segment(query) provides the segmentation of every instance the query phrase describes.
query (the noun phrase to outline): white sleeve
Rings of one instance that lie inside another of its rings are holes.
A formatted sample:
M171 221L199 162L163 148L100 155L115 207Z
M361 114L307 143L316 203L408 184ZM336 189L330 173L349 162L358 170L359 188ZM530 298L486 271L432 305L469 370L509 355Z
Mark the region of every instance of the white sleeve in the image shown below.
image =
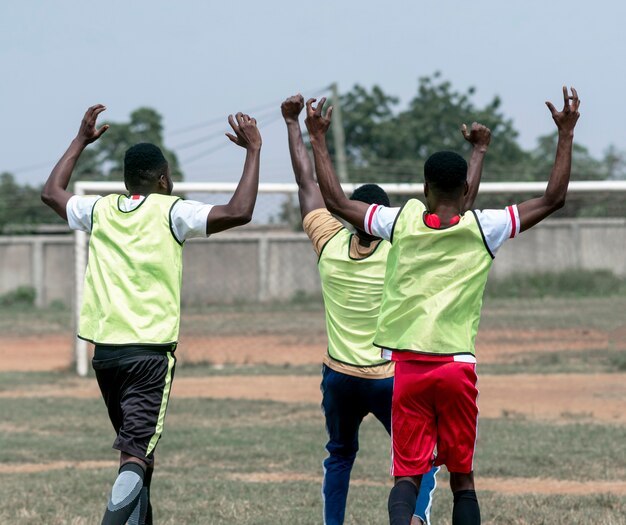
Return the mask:
M177 239L181 242L191 238L202 237L207 237L206 229L207 225L207 218L213 206L213 205L191 200L179 200L173 206L171 212L172 230Z
M73 195L68 201L66 205L66 211L68 224L71 229L90 233L92 228L92 214L95 203L102 197L100 196L85 196Z
M503 245L505 241L516 236L520 233L520 226L519 213L516 205L512 205L500 210L493 209L483 210L476 210L475 213L482 231L486 244L492 255L495 255L499 248Z
M401 208L391 208L376 204L372 204L368 209L365 216L364 225L364 231L369 234L376 236L389 241L391 237L396 219Z

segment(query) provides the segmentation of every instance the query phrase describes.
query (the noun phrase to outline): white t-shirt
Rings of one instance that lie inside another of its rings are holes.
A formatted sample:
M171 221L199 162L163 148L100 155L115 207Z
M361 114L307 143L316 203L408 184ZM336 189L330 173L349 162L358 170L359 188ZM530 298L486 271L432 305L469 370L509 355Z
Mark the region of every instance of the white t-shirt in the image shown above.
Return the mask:
M208 237L206 232L207 218L213 206L196 201L181 199L175 203L171 210L172 230L179 242L183 242L188 239L199 237ZM92 212L96 202L102 196L82 196L74 195L69 200L66 207L68 223L71 229L90 233L92 228ZM120 199L120 208L126 212L134 210L144 200L145 196L136 195Z
M500 210L495 209L479 210L474 210L488 248L493 256L507 239L515 237L520 231L519 213L516 205L512 205ZM372 204L367 211L364 222L364 232L390 241L395 222L401 208L390 208L375 204Z

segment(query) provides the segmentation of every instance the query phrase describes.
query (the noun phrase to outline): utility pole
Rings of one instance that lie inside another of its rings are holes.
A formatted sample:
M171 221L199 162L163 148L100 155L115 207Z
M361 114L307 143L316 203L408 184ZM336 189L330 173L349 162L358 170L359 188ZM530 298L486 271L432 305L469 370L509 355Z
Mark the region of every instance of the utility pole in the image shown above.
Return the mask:
M338 87L338 83L333 83L331 86L333 102L333 111L331 123L332 127L336 160L337 175L340 182L348 182L348 178L347 159L345 149L345 138L343 126L340 100Z

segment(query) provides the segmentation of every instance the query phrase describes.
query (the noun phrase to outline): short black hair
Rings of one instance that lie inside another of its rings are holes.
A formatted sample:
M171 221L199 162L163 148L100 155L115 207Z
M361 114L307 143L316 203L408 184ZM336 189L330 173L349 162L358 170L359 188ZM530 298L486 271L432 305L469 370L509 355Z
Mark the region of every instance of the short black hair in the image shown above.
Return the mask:
M467 163L463 157L456 153L451 151L441 151L431 155L424 165L424 173L425 181L437 191L448 194L452 194L456 193L463 188L467 178Z
M369 204L377 204L385 206L390 206L389 198L386 192L379 186L375 184L366 184L355 189L349 199L359 201Z
M139 143L127 149L124 159L124 181L129 188L147 188L151 186L162 176L167 174L168 167L168 163L160 148L153 144L149 143Z

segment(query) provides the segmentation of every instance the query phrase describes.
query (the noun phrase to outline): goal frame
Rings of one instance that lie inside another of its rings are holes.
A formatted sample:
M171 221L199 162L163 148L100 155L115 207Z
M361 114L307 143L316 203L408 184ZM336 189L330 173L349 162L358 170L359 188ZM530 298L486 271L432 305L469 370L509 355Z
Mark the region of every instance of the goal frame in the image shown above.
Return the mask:
M76 230L74 234L74 271L75 287L72 307L74 328L76 333L79 323L80 307L83 297L84 277L87 264L88 242L88 233ZM541 194L547 186L547 182L482 182L480 188L480 194L522 194L534 193ZM238 182L174 182L173 194L201 193L210 194L231 194L237 189ZM568 193L601 193L626 192L626 181L573 181L569 183ZM79 196L90 195L104 195L117 192L127 193L123 182L78 181L74 185L74 193ZM423 183L378 183L389 195L423 195ZM75 336L74 350L77 375L86 376L88 372L88 342ZM272 194L297 195L298 187L296 183L259 183L258 194ZM345 192L349 193L364 183L341 184Z

